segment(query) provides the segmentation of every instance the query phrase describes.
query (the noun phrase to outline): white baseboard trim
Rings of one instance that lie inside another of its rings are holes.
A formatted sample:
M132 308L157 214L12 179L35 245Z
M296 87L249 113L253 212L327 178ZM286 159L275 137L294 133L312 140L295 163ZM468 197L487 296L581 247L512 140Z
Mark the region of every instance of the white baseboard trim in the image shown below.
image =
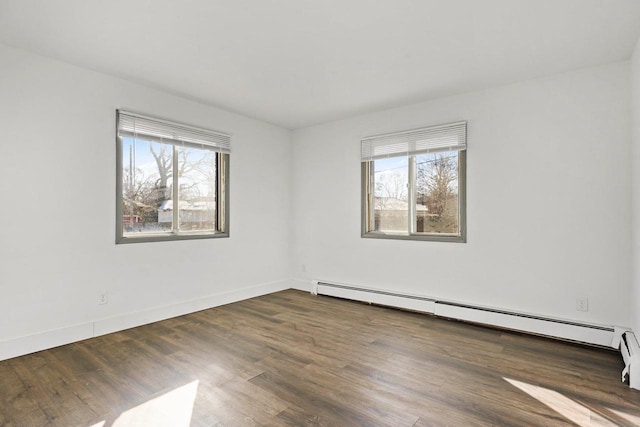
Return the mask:
M0 342L0 361L20 356L86 339L93 336L93 323L84 323L75 325L16 338Z
M94 336L99 336L179 316L239 301L283 290L290 288L290 280L281 280L238 290L217 294L160 307L99 320L95 321Z
M291 288L291 280L287 279L222 293L168 305L102 319L62 328L7 340L0 342L0 361L75 342L90 338L139 326L239 301L284 290Z
M594 324L566 319L553 318L535 314L521 313L503 309L470 305L443 300L439 298L395 292L388 290L376 289L334 282L312 281L312 293L384 305L418 311L433 314L437 316L466 321L556 338L609 347L613 347L614 337L614 326Z

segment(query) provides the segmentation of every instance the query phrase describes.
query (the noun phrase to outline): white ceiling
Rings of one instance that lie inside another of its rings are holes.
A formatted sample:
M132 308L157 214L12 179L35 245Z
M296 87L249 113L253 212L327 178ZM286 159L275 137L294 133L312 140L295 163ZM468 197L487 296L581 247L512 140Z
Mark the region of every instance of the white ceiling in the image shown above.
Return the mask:
M172 0L0 0L0 39L2 43L145 84L289 128L297 128L362 113L570 70L628 59L640 34L640 0Z

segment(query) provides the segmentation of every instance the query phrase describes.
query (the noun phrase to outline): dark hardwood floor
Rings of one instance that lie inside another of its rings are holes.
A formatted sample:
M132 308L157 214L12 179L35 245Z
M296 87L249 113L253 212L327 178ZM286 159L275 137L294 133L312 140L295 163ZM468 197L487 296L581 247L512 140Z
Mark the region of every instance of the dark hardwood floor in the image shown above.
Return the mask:
M289 290L152 324L1 362L0 367L0 426L129 426L133 425L172 426L303 426L307 425L366 426L603 425L640 425L640 394L619 381L623 361L616 352L465 324L424 315L330 298Z

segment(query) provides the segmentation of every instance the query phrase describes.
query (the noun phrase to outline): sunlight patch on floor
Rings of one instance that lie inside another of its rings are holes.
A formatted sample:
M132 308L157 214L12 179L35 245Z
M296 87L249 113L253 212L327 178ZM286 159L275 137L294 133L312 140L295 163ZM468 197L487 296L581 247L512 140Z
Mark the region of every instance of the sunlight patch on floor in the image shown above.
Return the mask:
M556 391L503 377L504 380L529 395L576 424L580 426L585 427L596 425L601 426L617 426L615 424L581 404L570 399Z
M148 426L160 427L164 426L169 427L189 427L191 420L193 407L197 393L199 383L197 380L188 384L170 391L164 394L139 405L124 412L116 419L112 426L117 427Z
M626 420L636 425L640 426L640 417L628 414L624 412L617 410L609 408L609 410L625 420Z

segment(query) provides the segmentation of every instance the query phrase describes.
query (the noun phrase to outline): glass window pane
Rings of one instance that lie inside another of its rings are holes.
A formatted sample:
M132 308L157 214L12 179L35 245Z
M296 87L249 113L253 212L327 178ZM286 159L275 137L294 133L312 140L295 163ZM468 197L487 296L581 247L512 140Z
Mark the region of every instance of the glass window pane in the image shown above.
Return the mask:
M179 147L178 151L179 213L179 231L216 231L216 196L217 180L216 153L209 150Z
M377 160L373 161L373 201L374 215L372 227L373 231L392 232L397 232L407 234L408 230L408 212L409 208L408 199L408 157L398 157L394 158Z
M445 234L458 234L460 229L459 218L458 177L458 151L431 153L416 156L416 232L422 233Z
M172 228L172 217L170 211L172 204L172 192L171 188L172 176L172 145L124 137L123 142L122 199L123 217L123 233L126 234L170 232Z

